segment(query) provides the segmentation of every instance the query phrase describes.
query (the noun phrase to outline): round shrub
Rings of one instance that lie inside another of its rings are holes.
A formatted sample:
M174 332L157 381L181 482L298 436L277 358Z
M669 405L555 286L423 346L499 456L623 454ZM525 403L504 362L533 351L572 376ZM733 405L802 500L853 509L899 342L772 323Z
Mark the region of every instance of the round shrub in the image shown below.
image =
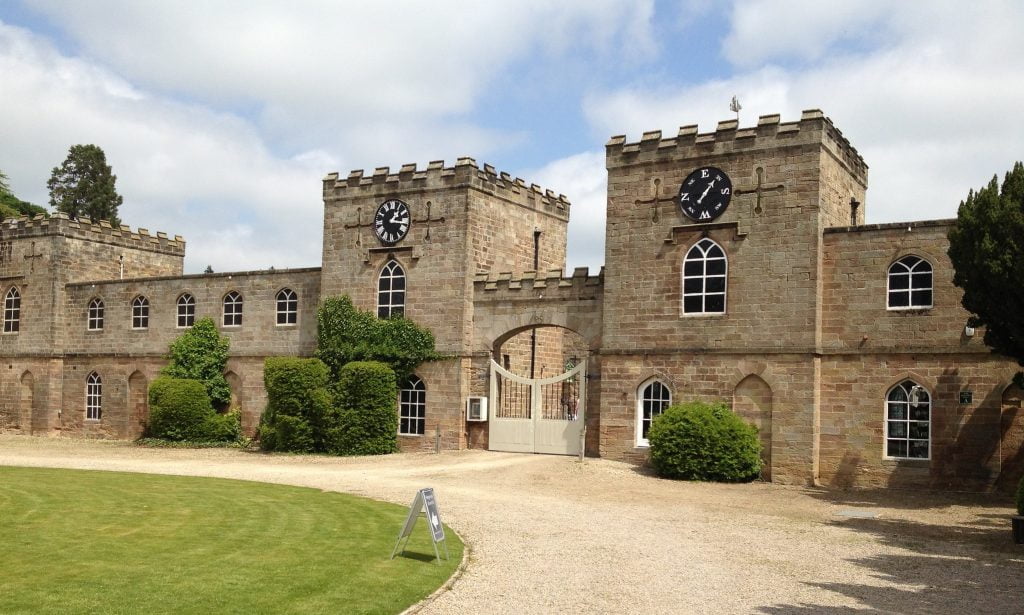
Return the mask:
M148 430L151 437L173 440L206 440L207 421L215 414L203 382L198 380L159 377L152 382L149 389L149 398L150 414Z
M373 361L347 363L341 368L336 388L336 402L339 413L339 425L328 432L330 450L336 454L349 455L371 455L391 453L397 451L397 387L395 373L388 365Z
M709 404L698 401L669 407L653 421L648 435L652 465L660 476L677 479L730 482L744 482L757 478L761 468L761 447L756 428L746 423L722 404Z
M207 417L203 427L203 435L201 439L212 442L231 442L240 440L242 435L241 428L241 413L235 409L226 413L215 413Z

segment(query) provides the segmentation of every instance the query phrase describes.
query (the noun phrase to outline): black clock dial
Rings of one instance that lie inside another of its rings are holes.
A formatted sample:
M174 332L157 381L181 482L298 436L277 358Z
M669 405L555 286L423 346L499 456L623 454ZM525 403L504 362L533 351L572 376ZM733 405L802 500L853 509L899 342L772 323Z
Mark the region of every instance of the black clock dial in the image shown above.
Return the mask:
M699 222L709 222L724 213L730 201L732 193L731 181L725 172L715 167L703 167L695 170L687 176L680 187L679 202L682 213L692 219Z
M411 225L411 216L408 205L403 201L396 199L388 199L379 206L374 217L373 226L375 233L381 242L388 244L394 244L400 241L406 236Z

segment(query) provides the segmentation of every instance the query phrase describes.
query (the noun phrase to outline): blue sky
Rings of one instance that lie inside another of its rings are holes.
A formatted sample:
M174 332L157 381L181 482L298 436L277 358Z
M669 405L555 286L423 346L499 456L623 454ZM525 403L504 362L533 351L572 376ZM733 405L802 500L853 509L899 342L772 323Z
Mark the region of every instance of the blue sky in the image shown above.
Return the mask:
M603 145L613 133L638 138L643 131L697 123L705 131L731 116L728 100L736 94L742 103L741 125L754 125L759 114L781 113L784 121L798 119L801 109L821 108L861 152L871 168L866 210L869 223L951 217L968 190L1009 169L1022 155L1024 86L1024 4L1016 2L811 2L800 0L668 1L364 2L139 2L135 0L0 0L0 165L18 196L45 205L47 177L74 143L96 143L105 149L125 200L120 213L126 224L185 236L189 243L185 269L195 273L210 264L218 271L318 265L321 248L320 178L330 172L470 156L567 196L573 201L568 267L602 265L605 188Z

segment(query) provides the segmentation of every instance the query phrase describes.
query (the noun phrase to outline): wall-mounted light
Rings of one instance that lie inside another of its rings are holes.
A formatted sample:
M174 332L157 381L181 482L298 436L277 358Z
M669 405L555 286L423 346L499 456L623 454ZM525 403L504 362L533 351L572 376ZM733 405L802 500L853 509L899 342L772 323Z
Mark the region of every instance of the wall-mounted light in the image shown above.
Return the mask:
M967 337L973 337L975 334L975 328L969 325L964 327L964 335Z

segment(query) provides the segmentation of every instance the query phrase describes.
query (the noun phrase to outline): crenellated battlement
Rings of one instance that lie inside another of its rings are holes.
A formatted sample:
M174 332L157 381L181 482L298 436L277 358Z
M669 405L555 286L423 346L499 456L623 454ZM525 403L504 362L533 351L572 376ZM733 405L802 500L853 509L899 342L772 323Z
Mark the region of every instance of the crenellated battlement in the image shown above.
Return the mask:
M31 217L5 218L0 224L0 241L57 235L139 249L180 255L184 255L186 242L179 234L172 238L163 232L150 233L148 229L140 228L134 231L126 225L115 227L105 220L95 221L88 218L72 219L64 212L59 212L47 217L41 214Z
M490 163L479 166L472 157L459 157L453 166L445 166L444 161L432 161L424 168L419 168L416 163L403 164L397 172L392 172L390 167L377 167L371 172L361 169L353 170L344 179L339 173L330 173L323 179L323 194L325 201L355 192L359 196L384 192L397 193L406 190L444 189L462 185L467 185L525 206L568 217L571 204L566 196L534 184L528 184L522 179L496 170Z
M824 144L856 175L866 180L867 166L862 157L830 120L819 109L804 110L799 121L782 122L779 114L761 115L756 126L740 128L737 119L719 121L714 132L700 133L697 125L682 126L675 137L663 137L660 130L645 132L637 142L628 142L625 135L613 136L606 144L606 167L611 168L670 158L704 157L762 148L818 143Z
M488 293L506 291L514 293L544 289L544 296L556 300L560 298L577 298L581 292L603 290L604 272L603 266L597 275L590 275L588 267L577 267L570 276L565 276L562 269L553 269L546 272L527 271L517 277L511 272L503 272L494 277L485 272L477 273L474 278L474 288L479 298L481 291L486 299Z

